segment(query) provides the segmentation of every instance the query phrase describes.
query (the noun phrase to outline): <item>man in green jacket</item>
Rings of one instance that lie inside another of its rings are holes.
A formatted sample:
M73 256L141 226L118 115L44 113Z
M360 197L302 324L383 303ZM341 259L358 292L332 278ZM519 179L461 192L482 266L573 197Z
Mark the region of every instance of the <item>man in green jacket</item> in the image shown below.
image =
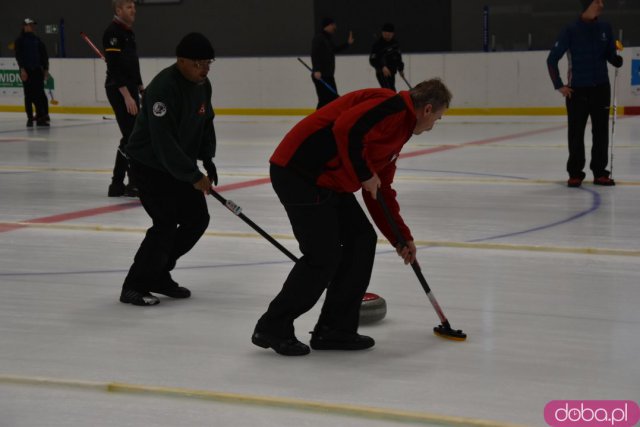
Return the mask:
M210 221L205 196L218 181L216 169L212 159L215 155L216 141L213 123L214 113L211 105L212 89L207 75L214 57L214 50L206 37L199 33L190 33L181 40L176 49L176 63L161 71L147 87L140 112L126 148L131 164L131 169L140 193L140 201L154 223L148 230L125 280L120 298L120 302L143 306L159 304L160 300L150 293L162 294L174 298L188 298L191 294L188 289L180 286L172 279L170 273L179 258L190 250L204 233ZM197 160L202 161L207 177L198 168Z

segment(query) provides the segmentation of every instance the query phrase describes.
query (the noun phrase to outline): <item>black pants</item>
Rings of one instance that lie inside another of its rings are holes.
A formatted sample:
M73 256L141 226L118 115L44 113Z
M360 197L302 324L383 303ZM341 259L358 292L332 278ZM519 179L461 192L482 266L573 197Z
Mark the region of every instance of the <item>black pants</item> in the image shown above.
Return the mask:
M568 116L568 140L569 156L567 164L567 170L570 177L585 177L583 170L586 163L584 137L588 117L591 117L592 133L592 143L590 167L595 178L610 175L606 168L608 161L609 130L610 84L592 87L575 88L571 98L566 98L566 104Z
M120 140L114 166L112 181L118 183L124 183L125 176L129 171L129 166L126 157L122 154L135 125L136 116L128 113L124 99L118 88L114 86L106 86L106 91L107 97L114 111L116 118L122 137ZM139 91L137 87L132 86L127 88L134 100L139 104ZM130 175L129 182L132 182Z
M179 258L191 250L204 233L209 223L210 218L204 194L194 188L192 184L177 180L168 174L132 161L132 172L138 185L140 201L153 222L135 256L134 261L124 282L123 288L147 291L163 284Z
M350 193L336 193L316 186L304 180L291 170L271 165L271 177L273 186L284 206L303 255L291 270L280 292L270 304L267 311L258 322L256 330L284 338L294 337L294 320L314 306L326 288L327 292L318 323L333 329L355 332L358 327L360 306L369 283L374 261L377 235L354 195Z
M333 76L322 76L322 80L335 90L332 91L324 84L320 81L316 79L312 76L312 81L313 81L318 98L317 109L319 109L325 105L338 98L337 92L337 88L335 80Z
M384 76L383 72L381 71L376 71L376 77L379 83L381 88L387 88L396 91L395 82L395 73L393 73L389 76L388 77Z
M40 68L36 68L32 69L26 69L28 77L26 81L23 82L25 109L28 120L34 120L33 105L35 105L36 113L35 118L39 121L49 121L48 101L44 89L44 71Z

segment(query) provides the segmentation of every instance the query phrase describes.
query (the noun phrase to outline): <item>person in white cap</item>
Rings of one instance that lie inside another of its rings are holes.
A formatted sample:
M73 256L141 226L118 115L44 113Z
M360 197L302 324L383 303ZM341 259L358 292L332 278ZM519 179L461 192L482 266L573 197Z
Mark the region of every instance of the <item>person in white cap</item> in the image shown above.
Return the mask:
M36 21L30 18L27 18L22 21L22 30L20 35L15 41L15 57L20 70L20 78L23 84L24 92L25 109L27 116L27 127L32 127L35 119L37 126L50 126L50 120L47 99L44 88L44 82L48 79L49 59L45 45L35 34L35 29ZM35 105L35 117L33 111L33 105Z

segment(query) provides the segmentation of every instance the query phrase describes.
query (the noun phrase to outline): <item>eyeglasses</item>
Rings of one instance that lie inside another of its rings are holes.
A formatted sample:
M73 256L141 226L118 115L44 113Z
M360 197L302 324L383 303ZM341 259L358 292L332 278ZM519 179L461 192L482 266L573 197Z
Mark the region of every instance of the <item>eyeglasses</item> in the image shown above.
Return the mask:
M213 60L192 60L194 64L195 67L199 69L208 68L210 68L211 64L212 64Z

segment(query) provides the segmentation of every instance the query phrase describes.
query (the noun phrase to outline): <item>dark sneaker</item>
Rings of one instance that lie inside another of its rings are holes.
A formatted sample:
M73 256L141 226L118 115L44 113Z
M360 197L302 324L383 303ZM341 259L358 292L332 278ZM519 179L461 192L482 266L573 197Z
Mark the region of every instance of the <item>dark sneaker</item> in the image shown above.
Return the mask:
M181 299L188 298L191 296L190 290L184 287L179 286L179 284L172 279L170 274L171 273L167 272L165 277L159 280L159 284L156 285L150 289L150 292L164 295L173 298Z
M285 338L281 338L268 334L255 331L251 338L252 343L257 346L264 348L272 348L276 353L287 356L300 356L309 354L310 350L308 346L300 342L295 337Z
M39 120L35 122L38 127L50 127L50 123L46 121L44 121Z
M361 350L370 348L375 345L375 341L371 337L358 334L359 333L337 330L332 330L323 326L317 326L312 333L312 337L310 343L311 348L315 350Z
M33 125L33 119L28 119L26 123L26 127L33 127L34 123Z
M150 292L161 294L173 298L179 299L190 298L191 294L190 290L184 287L178 286L168 286L164 287L158 287L150 289Z
M594 179L593 183L595 184L593 185L608 186L616 186L615 181L607 176L602 176Z
M112 182L109 187L108 192L108 197L120 197L124 195L125 193L125 187L124 183Z
M567 182L567 186L570 187L576 188L581 186L583 179L582 177L570 177L568 181Z
M120 302L124 303L128 303L139 306L148 306L155 305L159 304L160 300L156 297L147 292L143 292L131 289L123 289L120 298Z
M130 183L125 186L123 195L127 197L132 197L136 198L139 197L139 193L138 188L133 185Z

